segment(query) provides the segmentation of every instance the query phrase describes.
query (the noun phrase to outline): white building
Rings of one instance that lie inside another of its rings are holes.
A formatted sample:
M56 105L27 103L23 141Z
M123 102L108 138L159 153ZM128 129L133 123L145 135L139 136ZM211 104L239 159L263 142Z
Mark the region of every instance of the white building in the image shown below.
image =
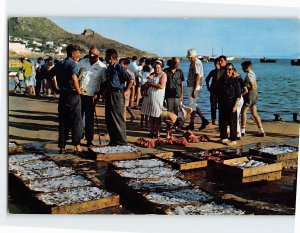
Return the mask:
M28 48L27 49L25 44L17 43L9 42L9 50L14 52L17 53L28 53L32 51Z
M54 46L54 42L52 41L48 41L47 40L46 45L50 46Z
M62 47L67 47L67 44L61 44Z

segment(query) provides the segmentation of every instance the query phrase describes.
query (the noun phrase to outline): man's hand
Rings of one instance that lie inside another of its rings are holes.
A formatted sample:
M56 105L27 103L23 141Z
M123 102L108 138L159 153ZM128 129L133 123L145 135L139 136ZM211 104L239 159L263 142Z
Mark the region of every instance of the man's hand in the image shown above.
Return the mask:
M238 107L234 106L232 111L233 113L237 112L237 108Z

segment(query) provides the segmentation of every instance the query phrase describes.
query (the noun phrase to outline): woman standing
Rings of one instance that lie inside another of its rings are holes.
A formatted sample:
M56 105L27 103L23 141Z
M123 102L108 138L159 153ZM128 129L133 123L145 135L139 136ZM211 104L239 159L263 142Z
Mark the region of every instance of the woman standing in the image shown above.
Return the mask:
M163 66L161 61L156 61L154 65L154 72L148 80L149 81L145 84L147 89L147 98L144 99L142 112L146 115L150 116L149 117L149 121L150 131L149 137L153 138L156 137L160 137L159 133L161 125L161 120L160 116L163 108L163 103L165 94L165 90L167 78L166 74L161 70Z

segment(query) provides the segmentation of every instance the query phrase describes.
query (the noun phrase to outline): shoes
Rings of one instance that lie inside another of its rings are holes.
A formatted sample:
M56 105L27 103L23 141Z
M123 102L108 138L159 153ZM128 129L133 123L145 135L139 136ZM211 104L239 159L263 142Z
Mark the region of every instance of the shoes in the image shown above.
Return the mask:
M229 146L237 146L237 142L236 141L232 141L227 144Z
M65 148L60 148L59 150L59 154L65 154L66 152Z
M206 127L209 123L209 121L205 119L202 121L202 124L200 128L198 129L201 130L206 128Z
M242 137L246 136L246 133L241 133L241 135Z
M79 150L75 147L77 146L75 146L73 154L76 155L82 155L83 151L80 146L80 150Z
M194 130L194 124L189 124L188 126L184 127L184 130Z
M230 142L230 140L228 139L223 139L220 141L224 144L226 144Z
M259 137L265 137L267 135L264 133L257 133L256 136Z

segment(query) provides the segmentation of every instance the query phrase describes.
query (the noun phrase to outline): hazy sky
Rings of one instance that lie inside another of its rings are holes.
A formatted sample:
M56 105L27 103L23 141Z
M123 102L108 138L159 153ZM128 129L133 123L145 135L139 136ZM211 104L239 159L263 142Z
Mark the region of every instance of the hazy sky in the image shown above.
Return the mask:
M105 37L116 40L122 43L163 56L185 56L188 48L195 48L199 54L211 55L213 47L215 55L221 55L223 47L224 55L240 57L295 57L300 55L300 24L298 20L288 19L197 19L153 19L149 18L145 19L101 18L55 18L51 17L50 19L64 29L70 32L78 34L83 32L84 28L89 28Z

